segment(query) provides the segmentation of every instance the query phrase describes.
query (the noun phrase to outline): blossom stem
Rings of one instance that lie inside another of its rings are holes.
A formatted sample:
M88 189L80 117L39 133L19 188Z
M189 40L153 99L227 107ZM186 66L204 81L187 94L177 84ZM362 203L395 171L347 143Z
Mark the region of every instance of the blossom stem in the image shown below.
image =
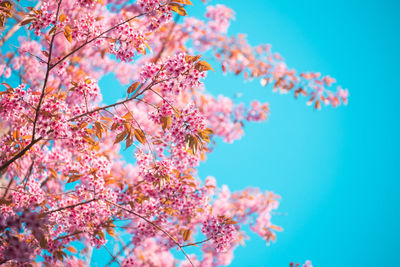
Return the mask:
M125 211L134 215L142 219L151 225L158 230L162 232L172 240L181 250L185 257L186 257L193 267L195 267L194 266L191 260L184 250L183 249L181 244L173 237L166 231L159 226L154 223L145 217L139 214L120 205L105 199L106 202Z

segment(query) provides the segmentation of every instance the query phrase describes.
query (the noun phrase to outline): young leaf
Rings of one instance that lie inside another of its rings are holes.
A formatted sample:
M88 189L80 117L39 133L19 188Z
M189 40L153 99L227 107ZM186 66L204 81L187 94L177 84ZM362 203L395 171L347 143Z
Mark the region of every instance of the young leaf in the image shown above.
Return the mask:
M173 2L174 2L186 5L193 5L190 0L173 0Z
M64 13L59 16L59 20L60 22L64 22L66 20L66 16Z
M126 149L130 147L133 143L133 138L131 134L129 134L126 140Z
M4 83L0 83L3 85L8 89L6 90L11 90L12 88L8 83L2 82Z
M139 87L140 83L141 82L136 82L134 83L130 86L129 87L127 90L127 93L130 94L132 93Z
M115 237L115 232L113 227L108 227L107 226L106 231L110 236Z
M231 218L229 218L225 220L225 224L229 225L232 224L237 224L237 221L235 221Z
M121 142L126 137L128 133L125 129L122 133L118 134L114 142L114 144Z
M132 120L133 118L131 114L132 113L128 111L124 116L122 116L123 119L128 120Z
M77 249L75 247L70 246L66 248L66 249L72 253L77 253Z
M195 69L199 70L200 71L206 71L211 70L215 72L215 71L211 66L210 64L205 61L200 61L195 64Z
M53 27L52 27L48 34L51 35L53 35L56 31L56 26L55 26Z
M162 117L161 119L162 127L162 128L165 132L165 129L169 129L169 127L171 123L172 119L171 120L171 116L164 116L166 117Z
M102 140L102 132L103 130L101 124L99 122L95 122L96 135L100 141L101 138Z
M173 11L177 13L182 16L186 16L187 14L186 10L180 5L175 3L171 3L169 4L168 4L172 10Z
M21 22L21 26L27 25L28 24L36 20L36 18L29 18Z
M146 140L145 138L145 134L139 129L134 129L134 134L137 140L144 145L145 145Z
M186 241L189 239L191 232L191 231L192 230L188 229L184 231L183 236L183 240Z
M65 26L64 31L64 35L66 39L70 42L72 42L72 36L71 34L72 30L67 26Z
M71 183L76 181L80 179L83 175L78 175L75 174L71 175L69 179L68 178L67 183Z
M53 168L49 168L50 173L56 178L57 178L58 174L57 173Z

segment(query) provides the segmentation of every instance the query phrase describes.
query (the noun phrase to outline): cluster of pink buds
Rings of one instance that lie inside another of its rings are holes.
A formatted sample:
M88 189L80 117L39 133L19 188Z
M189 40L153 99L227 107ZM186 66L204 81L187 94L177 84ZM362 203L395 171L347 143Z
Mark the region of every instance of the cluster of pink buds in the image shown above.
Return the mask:
M159 124L163 123L161 122L162 118L173 115L174 113L174 111L170 103L168 103L164 100L161 105L158 109L149 113L150 118L156 123Z
M155 10L161 6L164 4L162 3L167 1L159 0L138 0L137 2L137 6L144 12L150 12Z
M24 186L20 184L17 188L18 190L12 192L13 200L15 204L16 207L26 208L31 207L42 202L44 200L45 196L45 195L41 187L41 184L33 179L29 179L26 184L26 190L24 190Z
M148 30L153 31L157 29L162 25L168 22L172 17L171 13L171 9L168 5L169 0L138 0L137 5L140 10L145 13L150 13L152 17L151 16L150 22L148 26Z
M131 25L127 23L124 23L115 30L118 34L118 39L110 44L110 52L116 56L118 60L119 59L126 62L132 61L132 60L136 53L144 54L146 47L146 40L145 36L142 31Z
M94 0L78 0L77 2L81 7L85 7L87 8L92 7L97 3L100 1Z
M41 30L45 29L46 28L51 24L55 25L56 23L56 19L55 10L53 11L51 7L51 2L43 2L40 8L40 9L35 12L35 20L28 28L34 30L35 35L39 36L41 34Z
M184 53L180 53L172 57L168 57L163 63L156 64L152 63L147 64L142 70L140 74L140 78L143 83L150 80L158 80L161 92L164 96L177 95L186 88L199 88L201 84L200 79L206 78L206 72L195 68L195 63L188 59L188 56Z
M87 101L91 101L96 100L98 96L99 98L100 93L100 89L98 85L97 81L91 78L88 78L83 81L79 81L79 82L74 84L75 86L72 90L78 94L82 97L86 98Z
M201 229L202 233L206 235L207 238L213 239L214 245L217 252L225 252L231 247L233 243L236 239L237 230L235 226L230 222L230 220L225 218L221 216L217 217L211 216L207 219L209 220L204 221Z
M196 135L200 131L206 129L206 124L204 118L197 108L193 105L189 105L182 110L181 114L173 119L171 125L170 132L173 138L177 144L184 143L185 138L188 134L192 135Z
M71 34L72 39L75 40L80 41L84 41L95 36L100 36L102 27L100 23L96 23L97 21L95 17L91 14L90 13L86 13L82 15L80 15L79 19L73 20L74 26L73 30L74 29ZM67 19L65 21L60 23L60 27L62 27L67 23L69 22L69 18L65 18ZM103 39L99 38L95 41L95 45L99 45Z

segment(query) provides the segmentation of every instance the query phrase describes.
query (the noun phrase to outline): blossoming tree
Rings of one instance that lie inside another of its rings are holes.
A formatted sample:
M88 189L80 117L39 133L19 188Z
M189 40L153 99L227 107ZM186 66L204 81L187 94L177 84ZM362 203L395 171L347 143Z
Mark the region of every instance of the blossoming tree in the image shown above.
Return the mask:
M245 79L259 79L261 85L306 98L308 104L320 109L322 105L336 106L347 101L347 91L338 87L332 91L333 78L315 73L298 73L288 68L280 56L272 52L269 45L251 46L243 35L229 36L227 31L234 12L223 5L208 6L204 21L187 15L185 7L192 4L190 0L139 0L135 2L115 0L44 0L36 3L1 0L0 5L1 46L0 71L3 88L0 92L0 180L0 264L44 264L48 266L82 266L90 264L91 249L105 247L111 255L109 264L116 263L126 266L206 266L229 265L234 249L244 240L243 225L250 224L250 229L268 242L274 239L279 227L271 223L271 211L278 207L278 195L251 189L231 193L227 187L218 188L215 179L198 177L196 168L210 151L216 137L231 142L241 137L245 122L266 120L269 111L268 104L255 101L248 107L223 96L216 97L207 92L202 81L214 67L241 76ZM126 84L126 98L109 105L104 105L98 82L106 73L114 73L121 84ZM121 147L131 150L134 155L134 164L125 162L119 154ZM199 253L195 255L184 252L187 246L197 246ZM205 54L214 56L213 67L200 56ZM114 254L106 247L111 245L119 247L119 252ZM175 248L183 256L176 258ZM121 236L129 233L129 241ZM76 246L85 248L78 253Z

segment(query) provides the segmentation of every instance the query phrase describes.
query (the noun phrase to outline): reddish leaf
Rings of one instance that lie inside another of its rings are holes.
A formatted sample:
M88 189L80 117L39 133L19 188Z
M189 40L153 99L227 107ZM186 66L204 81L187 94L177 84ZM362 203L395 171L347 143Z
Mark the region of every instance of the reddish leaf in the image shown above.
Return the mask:
M140 83L141 82L136 82L134 83L130 86L129 87L127 90L127 93L130 94L132 93L139 87Z
M139 129L134 129L134 134L137 140L144 145L145 145L146 139L145 140L145 135L143 131Z
M184 231L183 236L183 240L186 241L189 239L191 232L191 231L192 230L188 229Z
M186 16L187 14L186 10L180 5L176 3L170 3L168 4L172 10L173 11L177 13L182 16Z

